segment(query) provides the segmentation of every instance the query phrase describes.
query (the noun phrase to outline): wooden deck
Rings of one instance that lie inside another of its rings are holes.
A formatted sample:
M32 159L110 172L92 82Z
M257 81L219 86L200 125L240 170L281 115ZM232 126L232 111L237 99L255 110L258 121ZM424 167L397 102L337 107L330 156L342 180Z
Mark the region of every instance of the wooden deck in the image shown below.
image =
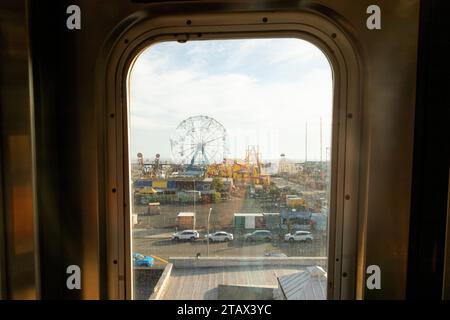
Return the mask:
M218 284L240 285L269 286L278 287L278 283L277 278L283 276L305 271L304 267L296 266L251 266L231 267L223 266L225 267L189 268L173 268L163 299L174 300L214 300L218 299ZM310 297L313 293L306 295Z

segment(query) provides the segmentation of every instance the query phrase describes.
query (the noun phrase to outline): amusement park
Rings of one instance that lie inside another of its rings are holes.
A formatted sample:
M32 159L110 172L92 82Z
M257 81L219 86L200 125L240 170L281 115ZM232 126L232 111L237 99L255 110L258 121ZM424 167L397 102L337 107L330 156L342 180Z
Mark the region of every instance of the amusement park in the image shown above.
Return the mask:
M131 226L130 250L132 254L135 299L279 299L301 299L302 294L317 299L325 299L327 291L329 230L332 117L332 75L329 63L320 50L297 41L229 40L209 42L162 43L146 51L136 62L131 74L130 97L130 135L129 144L130 210L125 210ZM299 47L309 52L320 74L320 81L316 81L316 74L306 62L304 53ZM285 44L286 50L270 52L276 43ZM302 282L292 294L285 290L294 283ZM284 56L284 51L293 53L298 59ZM263 66L270 66L271 72L261 72Z
M328 160L303 162L290 160L283 153L277 161L263 161L258 145L248 145L241 158L229 158L227 129L218 121L209 116L201 115L188 118L177 125L169 140L171 153L169 158L156 154L151 160L138 152L136 161L131 166L133 206L132 218L135 250L158 256L163 262L175 255L233 256L248 255L261 256L275 254L290 256L326 256L326 237L328 221ZM267 232L267 236L261 242L255 237L251 248L244 248L249 242L249 234ZM210 235L223 232L223 237L217 241L222 243L209 246ZM307 241L296 241L295 237L288 238L288 234L294 235L305 231ZM187 230L189 243L174 240L184 237L176 235Z

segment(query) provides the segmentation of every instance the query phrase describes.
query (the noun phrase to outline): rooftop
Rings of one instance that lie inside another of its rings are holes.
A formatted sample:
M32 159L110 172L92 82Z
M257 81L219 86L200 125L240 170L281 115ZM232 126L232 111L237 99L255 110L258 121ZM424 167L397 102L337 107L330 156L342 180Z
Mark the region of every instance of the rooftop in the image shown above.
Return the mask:
M262 217L265 216L261 213L235 213L234 216L239 217Z
M202 258L198 259L176 258L171 258L172 265L166 278L163 291L158 294L160 299L177 300L225 300L230 299L237 300L260 299L272 300L277 299L291 299L326 300L326 276L311 273L312 266L322 262L322 258L305 258L305 260L288 258L268 258L248 259L231 258L229 262L221 258Z
M193 212L180 212L178 215L178 217L190 217L195 216L195 213Z

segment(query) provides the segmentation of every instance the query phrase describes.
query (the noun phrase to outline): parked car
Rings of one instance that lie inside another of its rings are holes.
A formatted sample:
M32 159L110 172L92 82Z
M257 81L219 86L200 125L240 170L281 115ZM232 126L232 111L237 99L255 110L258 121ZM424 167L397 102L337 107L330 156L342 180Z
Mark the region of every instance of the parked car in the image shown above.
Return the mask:
M194 241L200 237L199 232L195 230L183 230L185 231L178 232L173 234L171 240L176 241L183 240L187 240Z
M205 235L205 239L208 239L209 237L209 241L216 242L226 242L231 241L235 238L234 237L232 233L221 231Z
M273 237L271 232L267 230L258 230L251 233L246 234L244 237L245 241L272 241Z
M154 263L154 258L149 256L146 256L142 254L138 253L133 253L133 265L136 267L140 267L144 266L148 267L152 267Z
M286 254L278 252L268 252L270 253L265 253L266 258L267 257L272 257L285 258L289 257Z
M284 238L285 241L295 242L296 241L301 241L310 242L314 239L310 231L297 231L295 232L286 234Z

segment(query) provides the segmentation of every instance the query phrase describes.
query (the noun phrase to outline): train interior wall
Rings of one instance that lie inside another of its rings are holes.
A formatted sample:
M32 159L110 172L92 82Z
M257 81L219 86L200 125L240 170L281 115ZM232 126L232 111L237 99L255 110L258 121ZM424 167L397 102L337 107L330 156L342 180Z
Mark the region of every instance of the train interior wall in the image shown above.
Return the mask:
M89 0L67 1L8 1L1 2L0 52L0 120L1 126L0 169L0 297L11 299L107 299L106 273L105 206L103 163L105 159L103 134L105 117L101 112L95 90L98 79L99 61L106 40L114 33L120 34L123 20L133 19L137 12L151 12L154 17L172 12L183 14L194 10L232 12L236 10L272 11L281 10L313 10L339 22L357 43L362 56L365 85L362 90L360 193L360 240L358 246L358 269L361 275L366 266L373 264L380 265L383 271L383 293L363 289L363 279L359 281L361 299L441 298L444 290L448 298L449 266L446 239L449 172L448 161L448 118L450 65L445 48L449 47L449 23L446 17L450 12L444 1L390 0L376 1L383 9L383 31L373 32L365 27L365 13L370 1L244 1L239 4L214 1L192 1L160 4L156 2ZM66 265L79 265L83 271L83 291L69 290L65 287ZM75 31L66 29L66 7L77 3L82 9L82 29Z

